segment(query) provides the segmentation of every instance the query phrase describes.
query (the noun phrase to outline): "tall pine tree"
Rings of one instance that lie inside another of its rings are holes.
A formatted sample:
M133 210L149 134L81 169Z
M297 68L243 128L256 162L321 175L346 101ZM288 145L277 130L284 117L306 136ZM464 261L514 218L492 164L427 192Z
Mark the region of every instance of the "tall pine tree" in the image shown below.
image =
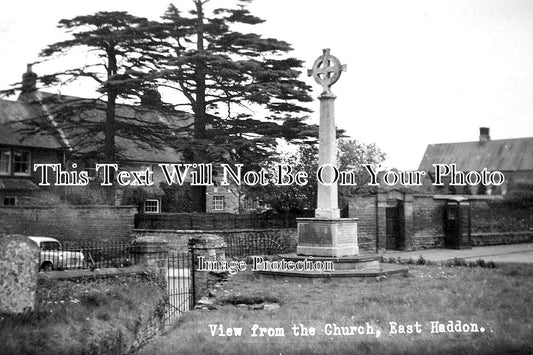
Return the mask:
M151 45L151 38L142 31L150 23L147 19L131 15L126 12L98 12L94 14L61 20L58 26L71 34L71 38L48 46L39 54L46 60L72 55L73 49L80 48L86 53L87 62L73 68L68 68L56 73L41 76L37 79L46 87L64 86L83 79L91 79L99 94L97 98L92 99L51 94L37 95L31 92L23 93L23 99L34 101L47 108L46 114L51 114L73 143L74 154L115 163L123 157L116 139L121 138L145 147L162 148L170 135L169 125L161 122L150 115L146 115L147 109L130 105L119 105L120 100L137 100L141 97L148 102L151 110L157 105L162 110L167 109L149 89L149 83L146 79L147 73L154 69L149 62L143 61L143 55ZM43 120L35 120L34 129L56 129L45 124Z
M182 105L188 105L194 113L194 132L190 139L179 139L180 146L189 148L189 158L197 163L223 161L243 163L252 170L255 164L266 159L274 153L278 138L299 142L312 140L316 135L316 127L304 123L305 115L311 111L303 104L311 100L309 87L299 78L302 61L288 56L292 48L287 42L239 30L265 22L249 12L245 6L251 1L238 1L236 8L208 8L216 1L192 0L194 7L185 15L174 6L170 5L159 26L153 26L155 38L162 35L160 49L145 56L164 68L155 77L160 84L177 89L185 99ZM199 187L195 193L195 210L203 210L205 206L205 191Z

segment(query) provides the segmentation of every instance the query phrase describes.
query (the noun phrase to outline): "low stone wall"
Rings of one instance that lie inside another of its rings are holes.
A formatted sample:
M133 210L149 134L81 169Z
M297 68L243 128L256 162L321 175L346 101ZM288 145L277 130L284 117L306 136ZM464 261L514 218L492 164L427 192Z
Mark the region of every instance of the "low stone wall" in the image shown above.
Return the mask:
M140 348L156 335L161 333L165 325L165 310L167 299L166 292L153 292L151 299L146 299L143 303L144 308L142 314L136 314L136 327L117 336L109 334L108 338L103 341L88 341L84 346L88 353L111 354L129 354ZM122 284L140 279L152 284L155 276L149 268L142 266L135 266L119 269L103 269L99 272L93 272L92 277L89 270L71 270L40 273L38 284L40 297L38 301L42 304L49 302L54 302L53 294L57 292L55 288L67 287L68 283L79 285L80 279L85 284L89 284L97 279L106 279L109 284ZM65 349L61 349L60 353L72 351ZM99 280L99 286L105 281ZM91 332L91 327L86 330ZM97 339L102 340L102 338L96 337Z
M81 241L89 239L107 240L128 238L134 224L134 216L137 210L134 206L106 206L0 206L0 233L18 234L38 236L46 236L55 238L61 241Z
M233 238L240 238L247 241L251 238L270 238L283 247L285 252L295 252L298 240L297 229L248 229L226 230L160 230L134 229L133 234L135 239L143 237L157 237L162 239L169 243L170 250L173 252L187 252L189 240L204 234L213 234L221 236L226 240Z
M89 284L97 279L106 278L104 282L122 287L125 283L137 280L143 283L149 283L150 297L142 299L141 312L127 314L136 322L134 327L118 322L113 323L124 327L120 333L98 335L76 350L86 353L131 353L153 336L162 330L165 324L165 312L168 301L167 280L168 244L157 238L139 238L133 247L134 258L137 264L131 267L88 270L69 270L38 273L39 248L25 236L17 235L1 235L0 240L0 309L0 313L15 314L35 311L42 312L53 303L58 303L58 297L63 297L64 290L76 286ZM56 349L62 353L71 352L68 347L72 344L65 343L66 349ZM92 322L87 331L97 330ZM128 313L128 307L124 307L124 312Z
M165 324L164 314L157 312L152 314L150 318L144 321L140 327L139 327L134 339L131 344L128 348L124 353L128 354L133 353L140 348L148 343L149 340L155 336L160 334L163 329Z
M150 271L144 266L135 265L133 266L118 268L107 268L91 270L87 269L75 270L77 269L56 271L50 272L39 272L38 275L39 282L43 282L57 280L61 280L80 281L89 279L92 280L102 278L109 278L125 276L144 275Z

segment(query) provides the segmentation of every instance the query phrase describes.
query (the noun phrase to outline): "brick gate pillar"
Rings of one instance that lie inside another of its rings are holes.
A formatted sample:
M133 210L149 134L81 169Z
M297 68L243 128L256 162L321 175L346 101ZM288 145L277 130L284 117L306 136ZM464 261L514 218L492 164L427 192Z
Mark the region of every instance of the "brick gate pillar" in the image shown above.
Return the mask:
M153 270L158 275L166 278L168 267L168 262L169 246L167 241L158 237L152 237L144 236L135 240L133 246L133 251L135 264L143 266Z
M413 250L414 246L413 240L414 228L414 211L413 213L414 198L412 194L404 194L404 207L403 211L404 215L403 214L404 224L403 222L404 230L402 231L403 235L403 241L402 250L407 250L405 251Z
M189 239L189 248L192 254L193 260L193 272L195 301L211 289L214 283L227 276L227 271L210 271L205 269L205 262L213 262L217 266L226 261L225 252L226 244L222 236L211 234L202 234L202 235L195 237Z
M384 193L379 193L379 191L376 195L376 211L377 215L376 217L377 229L376 233L377 243L377 251L382 252L386 250L386 209L388 205L387 199L387 195Z

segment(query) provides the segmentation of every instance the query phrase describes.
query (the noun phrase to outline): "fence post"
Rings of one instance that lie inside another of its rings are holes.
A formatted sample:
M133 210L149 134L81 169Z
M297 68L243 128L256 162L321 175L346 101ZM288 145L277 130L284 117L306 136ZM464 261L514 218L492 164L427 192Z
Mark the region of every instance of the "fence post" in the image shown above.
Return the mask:
M36 244L23 235L6 235L0 237L0 313L17 313L30 312L34 310L36 305L37 275L39 264L39 250Z
M169 246L167 241L161 238L145 236L135 239L132 249L134 256L135 264L144 266L154 271L158 275L166 280L168 265Z
M194 292L195 298L195 302L206 292L208 292L212 285L221 278L219 272L205 270L205 262L215 262L215 265L219 265L221 262L225 262L225 252L226 244L222 236L211 234L202 234L200 235L189 239L189 248L193 257ZM228 272L221 272L224 276ZM204 265L199 265L201 260Z

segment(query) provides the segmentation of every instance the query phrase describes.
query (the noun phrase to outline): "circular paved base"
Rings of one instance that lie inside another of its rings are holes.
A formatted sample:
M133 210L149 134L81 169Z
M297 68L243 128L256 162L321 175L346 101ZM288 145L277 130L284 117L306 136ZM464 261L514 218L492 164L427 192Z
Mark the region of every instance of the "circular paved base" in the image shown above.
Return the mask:
M254 271L260 275L264 275L276 277L290 277L316 279L320 278L324 279L354 277L374 277L394 275L403 275L408 273L408 267L386 264L379 264L379 266L375 268L359 270L347 270L345 269L328 272L314 271L298 271L294 270L278 271Z

